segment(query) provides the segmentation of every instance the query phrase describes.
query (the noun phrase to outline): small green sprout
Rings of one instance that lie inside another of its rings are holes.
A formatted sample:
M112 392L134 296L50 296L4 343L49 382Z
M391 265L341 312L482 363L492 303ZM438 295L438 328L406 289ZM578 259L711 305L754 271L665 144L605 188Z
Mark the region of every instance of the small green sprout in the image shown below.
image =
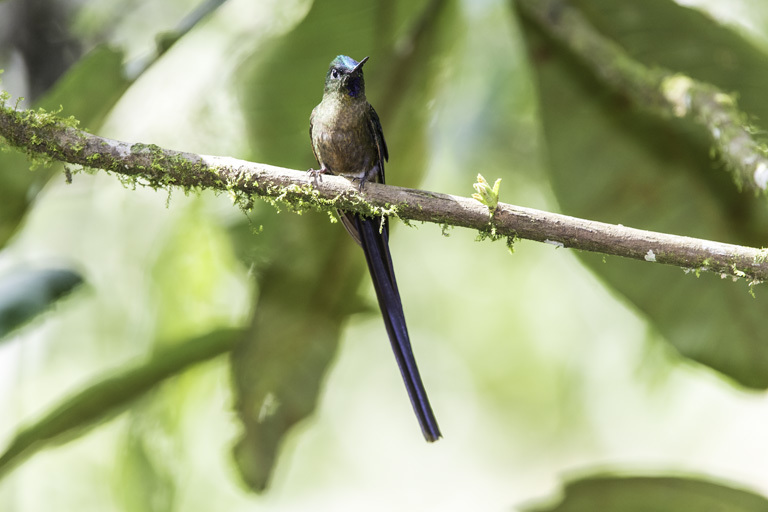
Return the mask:
M488 207L488 208L492 215L498 207L501 178L497 179L492 188L481 174L478 174L477 178L477 182L473 184L473 188L478 192L471 195L472 197L481 203Z

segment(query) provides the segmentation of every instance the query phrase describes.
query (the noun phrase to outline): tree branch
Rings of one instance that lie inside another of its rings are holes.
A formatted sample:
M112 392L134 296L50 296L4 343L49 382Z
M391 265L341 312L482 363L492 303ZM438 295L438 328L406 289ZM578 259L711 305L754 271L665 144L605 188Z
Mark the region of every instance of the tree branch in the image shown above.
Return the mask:
M515 0L523 14L551 37L563 44L572 52L597 76L610 87L626 96L637 105L664 117L687 118L705 128L713 145L738 185L762 192L768 188L768 161L765 144L753 138L754 128L744 121L749 117L738 109L735 98L710 84L698 81L682 74L659 68L649 68L632 58L614 42L598 33L579 10L560 0Z
M254 195L281 201L296 209L345 210L367 215L393 215L406 220L414 220L475 229L492 236L527 239L570 248L677 266L685 269L709 271L759 282L768 279L768 250L746 247L607 224L499 202L493 216L485 205L471 198L372 183L366 184L364 192L360 194L357 184L337 176L322 176L315 182L309 173L225 157L200 155L164 149L153 145L127 143L93 135L76 128L72 120L61 120L46 112L17 110L0 103L0 135L12 145L27 151L31 155L106 170L136 183L156 187L178 186L187 189L211 189L229 192L240 205L249 205Z
M121 371L86 388L52 408L40 419L18 430L3 452L0 453L0 479L31 455L53 443L78 437L87 429L119 412L129 403L157 386L163 381L180 373L191 366L211 359L231 350L244 333L239 329L223 328L170 346L159 351L146 363Z

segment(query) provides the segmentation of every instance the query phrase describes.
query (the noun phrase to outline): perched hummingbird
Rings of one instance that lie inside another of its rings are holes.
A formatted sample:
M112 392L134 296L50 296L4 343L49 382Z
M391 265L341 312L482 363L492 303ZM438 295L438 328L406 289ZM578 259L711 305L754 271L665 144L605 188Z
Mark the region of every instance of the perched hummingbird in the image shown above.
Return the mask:
M360 191L368 180L384 184L384 161L388 159L388 152L379 118L373 107L367 102L362 68L368 57L358 62L347 56L340 55L333 60L327 73L322 101L313 110L310 119L310 134L314 155L320 167L316 174L328 173L342 176L360 181ZM441 435L418 370L411 346L388 244L388 224L380 218L365 218L354 213L339 212L343 224L352 237L363 249L391 344L414 410L427 441L436 441Z

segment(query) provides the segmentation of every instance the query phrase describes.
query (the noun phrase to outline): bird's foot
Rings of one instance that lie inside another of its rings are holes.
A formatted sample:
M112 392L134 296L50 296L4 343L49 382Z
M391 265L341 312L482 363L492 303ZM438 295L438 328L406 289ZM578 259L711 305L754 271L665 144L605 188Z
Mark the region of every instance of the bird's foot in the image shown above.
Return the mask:
M355 180L359 180L358 191L361 193L363 193L364 189L365 181L366 183L366 179L365 177L361 178L355 178L357 177L351 179Z
M327 173L328 169L323 166L319 170L313 169L309 169L307 172L308 176L312 178L314 186L316 187L318 183L322 181L322 175Z

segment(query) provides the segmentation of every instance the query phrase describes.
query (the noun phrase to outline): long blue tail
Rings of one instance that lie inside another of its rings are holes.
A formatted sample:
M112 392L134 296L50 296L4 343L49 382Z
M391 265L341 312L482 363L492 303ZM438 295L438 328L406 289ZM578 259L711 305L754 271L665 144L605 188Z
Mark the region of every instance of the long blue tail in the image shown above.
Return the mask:
M353 224L364 252L388 335L410 399L423 433L427 441L432 442L440 438L441 434L420 376L412 350L406 325L404 313L396 281L388 244L388 230L386 226L380 232L381 218L363 218L352 214L346 214L345 225Z

